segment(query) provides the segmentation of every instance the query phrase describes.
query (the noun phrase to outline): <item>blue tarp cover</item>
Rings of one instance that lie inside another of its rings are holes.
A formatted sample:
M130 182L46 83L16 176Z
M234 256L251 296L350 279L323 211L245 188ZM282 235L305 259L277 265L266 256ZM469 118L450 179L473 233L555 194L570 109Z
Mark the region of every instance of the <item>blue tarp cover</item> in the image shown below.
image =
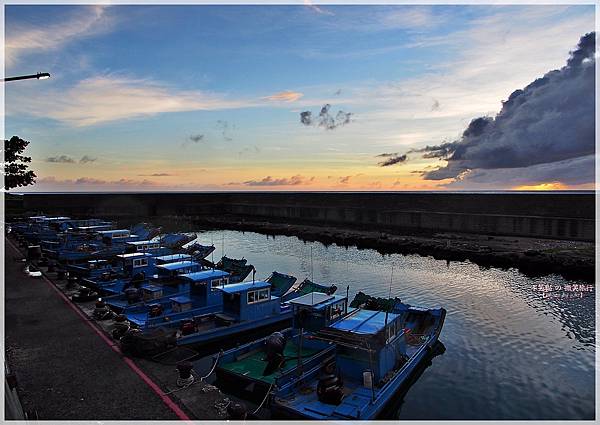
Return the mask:
M261 289L270 287L270 283L263 281L257 281L253 282L245 282L227 285L219 288L223 291L229 293L233 293L257 289Z
M157 264L156 268L172 271L194 266L198 266L199 264L195 262L191 261L180 261L178 262L169 263L158 265ZM188 275L182 275L185 276L190 276Z
M206 271L202 271L191 273L181 275L181 277L194 281L200 281L210 279L225 277L229 276L229 273L219 270L208 270ZM156 266L161 267L170 265L169 263L164 265ZM177 264L176 262L171 264Z
M360 309L330 326L330 328L357 334L371 335L375 334L383 329L385 325L385 321L386 313L381 311L375 311ZM398 314L388 313L388 324L399 316Z

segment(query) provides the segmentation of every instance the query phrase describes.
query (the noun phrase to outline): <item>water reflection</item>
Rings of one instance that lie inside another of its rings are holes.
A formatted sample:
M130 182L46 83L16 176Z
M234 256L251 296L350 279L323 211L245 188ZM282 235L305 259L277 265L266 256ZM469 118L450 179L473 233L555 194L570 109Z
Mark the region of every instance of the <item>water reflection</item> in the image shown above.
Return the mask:
M215 242L216 248L215 259L223 253L236 258L244 257L257 268L257 278L265 278L274 270L296 276L299 281L312 276L316 282L333 283L344 290L349 284L351 297L360 290L375 296L388 297L391 267L395 268L391 292L409 303L426 306L443 306L448 312L441 337L448 351L436 359L414 384L404 398L399 415L402 419L591 419L594 415L594 385L595 315L594 292L588 292L569 298L550 296L538 288L548 285L562 288L566 294L566 285L585 284L566 280L558 276L528 277L515 270L483 269L469 262L452 262L414 255L381 255L376 251L301 241L295 237L268 237L259 234L230 231L213 231L198 234L201 243Z

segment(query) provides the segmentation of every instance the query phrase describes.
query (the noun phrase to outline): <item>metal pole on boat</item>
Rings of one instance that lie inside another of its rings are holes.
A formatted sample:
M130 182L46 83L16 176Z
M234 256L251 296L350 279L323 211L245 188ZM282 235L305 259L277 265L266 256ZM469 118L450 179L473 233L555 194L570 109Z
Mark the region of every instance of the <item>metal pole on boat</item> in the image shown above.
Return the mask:
M347 285L346 297L345 310L345 315L348 311L349 294L349 285Z
M389 289L388 302L388 306L386 306L385 324L384 327L386 334L386 342L387 340L387 331L388 315L390 308L389 304L390 304L392 286L393 278L393 265L392 263L390 282Z

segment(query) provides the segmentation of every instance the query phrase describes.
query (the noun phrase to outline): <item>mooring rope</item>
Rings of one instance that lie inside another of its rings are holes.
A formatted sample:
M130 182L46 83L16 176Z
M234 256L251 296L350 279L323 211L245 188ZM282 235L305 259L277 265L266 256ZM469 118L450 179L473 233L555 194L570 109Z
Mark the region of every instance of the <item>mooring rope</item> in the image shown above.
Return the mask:
M268 398L272 389L274 385L272 382L263 400L256 410L252 412L253 415L257 413L262 407Z
M223 350L220 350L211 369L208 374L200 378L200 381L202 381L210 376L214 371L215 370L218 363L220 357L223 353Z

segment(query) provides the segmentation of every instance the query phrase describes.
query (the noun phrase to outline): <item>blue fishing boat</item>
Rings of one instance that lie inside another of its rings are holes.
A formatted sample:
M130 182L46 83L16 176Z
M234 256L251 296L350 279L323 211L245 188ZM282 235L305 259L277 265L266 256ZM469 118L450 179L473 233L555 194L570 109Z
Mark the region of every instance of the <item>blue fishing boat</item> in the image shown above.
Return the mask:
M108 275L117 275L123 273L123 267L117 260L101 259L89 260L82 263L72 264L67 264L66 269L70 276L75 276L81 279L87 278L88 279L94 279Z
M282 305L280 298L271 294L271 282L261 281L252 281L219 286L213 288L222 298L222 309L216 312L197 314L176 322L171 319L170 324L180 330L177 334L177 345L184 345L209 344L228 337L233 337L244 332L253 332L265 327L292 322L292 307L288 304Z
M331 352L321 352L313 367L303 369L302 373L284 383L273 391L270 405L273 416L310 419L347 420L370 420L376 418L417 368L437 341L446 315L444 308L426 309L398 303L391 312L367 310L360 307L328 327L322 329L310 337L335 347Z
M176 280L187 289L174 295L164 296L157 291L158 295L152 295L152 298L140 305L125 307L122 312L132 324L140 328L148 328L168 325L173 322L203 314L216 312L221 310L223 305L223 296L216 289L229 284L229 273L219 270L206 270L177 276ZM169 263L161 267L169 267Z
M139 240L139 236L131 234L129 230L121 229L116 230L103 230L88 234L82 241L81 235L65 235L65 239L56 244L46 245L43 250L49 258L53 258L66 263L79 262L92 259L107 258L117 254L121 254L126 251L127 243Z
M120 312L124 309L134 306L140 306L152 300L182 294L190 290L188 282L180 282L178 276L203 270L201 265L188 259L184 256L184 260L167 262L167 258L177 259L182 258L177 255L155 257L147 253L133 253L118 255L123 261L124 275L116 278L112 281L98 280L88 283L93 287L109 295L102 299L113 311ZM158 264L160 258L162 263Z
M272 387L281 387L292 379L297 378L302 370L314 368L321 360L323 353L332 353L335 347L327 342L306 337L339 320L348 312L348 297L318 293L310 293L289 301L293 318L291 327L271 335L229 350L214 357L218 386L241 397L252 401L259 402Z
M214 252L215 248L214 245L203 245L197 242L195 242L188 246L182 248L183 252L192 255L196 261L204 259L209 255Z

